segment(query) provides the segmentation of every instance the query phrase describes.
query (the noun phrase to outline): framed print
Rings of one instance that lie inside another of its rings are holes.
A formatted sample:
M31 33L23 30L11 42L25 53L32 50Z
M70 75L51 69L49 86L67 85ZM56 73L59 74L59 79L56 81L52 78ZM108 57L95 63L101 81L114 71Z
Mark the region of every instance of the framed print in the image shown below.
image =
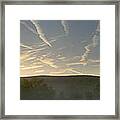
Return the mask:
M6 2L2 2L2 12L1 16L2 22L1 58L1 118L6 119L58 119L99 119L112 118L119 119L119 91L118 93L119 85L119 60L118 62L119 54L119 1L44 1L24 1Z

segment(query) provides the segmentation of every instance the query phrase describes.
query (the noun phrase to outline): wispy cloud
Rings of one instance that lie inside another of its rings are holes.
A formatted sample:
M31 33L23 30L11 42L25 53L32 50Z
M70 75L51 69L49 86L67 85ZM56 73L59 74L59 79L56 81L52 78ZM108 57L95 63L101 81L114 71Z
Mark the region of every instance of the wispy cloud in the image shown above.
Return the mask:
M28 49L33 49L33 48L27 45L25 45L21 43L20 46Z
M33 29L25 22L21 22L21 24L22 24L30 31L35 34L37 34L37 32Z
M100 26L98 22L96 29L96 32L95 30L94 35L92 32L92 36L91 40L92 38L92 43L91 43L84 47L85 51L81 57L80 62L81 64L86 65L88 62L88 56L91 52L92 53L93 48L95 48L96 47L98 43L98 39L99 35L98 35L100 31Z
M87 42L88 41L84 40L80 42L82 44Z
M39 65L41 66L36 66L24 67L20 68L23 70L26 70L31 69L29 70L39 68L43 67L43 65Z
M41 26L37 26L39 25L33 20L31 20L32 23L36 29L38 35L41 40L49 46L52 47L52 45L48 42L47 38L40 27Z
M28 53L32 52L41 51L46 49L46 47L42 47L44 48L32 49L34 50L29 50Z
M49 40L56 40L58 38L65 37L67 35L65 34L59 34L61 35L57 35L49 38L51 39Z
M80 65L82 63L78 62L79 63L76 62L74 63L69 63L65 65L71 66L76 65Z
M37 57L30 57L25 60L27 61L32 60L36 58Z
M58 68L58 66L54 64L54 59L42 57L38 60L41 62L53 68Z
M58 51L64 50L66 47L64 46L59 48L58 47Z
M21 53L20 58L21 62L30 57L30 55L26 53L22 54Z
M42 44L33 45L36 47L42 47L47 46L47 44L43 42ZM52 43L56 41L56 39L52 39L54 40L50 40L49 43Z
M89 62L96 63L100 63L100 60L89 59Z
M73 69L74 68L69 68L71 69L67 69L67 70L77 74L81 74L81 72Z
M86 65L88 61L88 55L91 51L90 46L91 48L92 44L90 44L84 47L85 51L83 55L82 55L80 60L80 64Z
M61 75L59 74L63 75L67 73L67 72L71 72L76 74L80 74L82 73L72 68L65 68L63 69L58 69L57 71L51 72L50 73L54 75L58 74Z
M76 55L78 56L73 56L66 59L64 61L68 62L68 64L71 63L75 63L77 62L73 62L77 60L77 61L82 57L80 56ZM80 64L78 61L77 64Z
M62 20L61 19L61 24L63 27L63 29L66 35L67 34L69 33L69 28L67 22L68 21Z
M62 60L66 59L66 57L60 57L56 59Z
M40 55L43 57L47 57L51 56L52 52L49 52L45 54Z
M44 70L36 70L33 72L38 73L40 73L46 71Z

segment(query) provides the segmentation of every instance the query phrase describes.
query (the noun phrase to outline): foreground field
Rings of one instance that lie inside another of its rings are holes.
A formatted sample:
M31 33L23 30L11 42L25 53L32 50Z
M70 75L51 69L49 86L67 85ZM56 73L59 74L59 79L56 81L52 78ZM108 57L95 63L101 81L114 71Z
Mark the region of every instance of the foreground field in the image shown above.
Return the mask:
M78 76L41 76L21 77L20 80L20 99L23 100L99 100L100 98L100 77L98 76L93 76L82 75Z

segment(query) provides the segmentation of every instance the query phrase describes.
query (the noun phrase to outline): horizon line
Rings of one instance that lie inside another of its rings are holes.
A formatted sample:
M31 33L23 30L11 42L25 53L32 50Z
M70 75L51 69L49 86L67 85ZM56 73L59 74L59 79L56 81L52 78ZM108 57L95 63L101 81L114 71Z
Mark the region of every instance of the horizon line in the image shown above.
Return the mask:
M85 75L92 76L96 76L100 77L100 75L90 74L73 74L67 75L69 74L65 75L58 75L46 74L37 74L33 75L29 75L19 76L22 77L29 77L42 76L53 76L60 77L64 76L62 77L67 76L80 76Z

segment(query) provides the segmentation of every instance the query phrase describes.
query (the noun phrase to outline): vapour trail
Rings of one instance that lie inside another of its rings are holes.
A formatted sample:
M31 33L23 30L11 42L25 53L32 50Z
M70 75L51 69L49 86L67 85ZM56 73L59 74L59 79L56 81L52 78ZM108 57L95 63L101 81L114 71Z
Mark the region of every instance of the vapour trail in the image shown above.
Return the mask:
M31 69L40 68L44 66L41 65L39 66L33 66L21 68L22 70Z
M21 22L21 24L23 24L28 30L37 35L38 33L27 24L25 22ZM60 34L62 35L58 35L51 37L50 36L50 40L53 40L57 38L67 36L64 34Z
M42 63L47 65L53 68L58 68L57 65L55 65L52 59L41 59L38 61L42 62Z
M66 35L67 34L69 33L69 29L66 21L65 20L61 20L61 24L63 27L63 29Z
M69 63L65 65L71 66L74 65L72 66L76 65L80 65L79 61L78 63L76 62L77 63L73 62L75 63Z
M53 40L61 37L65 37L66 35L67 34L63 34L59 35L57 35L49 38L51 39L49 40Z
M92 49L96 47L98 43L98 34L100 31L100 26L98 22L96 29L96 32L95 30L94 35L92 32L93 35L91 39L92 39L92 43L91 43L84 47L85 51L81 57L80 62L81 64L86 65L88 62L88 56L91 52L92 54Z
M29 50L34 49L32 47L25 45L21 43L20 46L26 48L31 49Z
M40 73L46 71L44 70L37 70L33 72L37 73Z
M36 46L44 47L42 46L46 46L46 44L44 43L41 44ZM54 38L53 40L49 41L49 43L52 43L56 41Z
M38 32L36 32L38 30L36 29L36 31L27 24L25 22L21 22L21 24L23 24L29 31L31 31L33 34L38 35ZM53 37L50 37L50 40L53 40L56 41L57 38L66 36L66 34L61 34L61 35L53 36ZM36 23L37 26L38 26L39 29L41 28L37 25L37 23ZM32 24L34 23L31 20ZM50 42L48 44L53 42ZM43 41L43 42L46 43ZM36 26L34 25L34 26ZM35 27L36 28L36 27ZM42 31L42 30L41 30ZM42 33L43 34L43 33ZM45 36L45 35L44 35ZM46 45L46 44L45 45Z
M38 35L41 40L49 46L52 47L52 46L48 41L45 35L42 30L34 20L31 20L32 23L36 29Z
M68 71L73 72L71 73L81 74L81 72L77 71L72 68L64 68L66 69L62 69L58 71L52 72L50 73L55 74L63 74L67 72Z
M72 68L68 69L68 70L74 73L81 74L81 72L77 71Z
M44 47L45 48L41 48L30 50L29 49L28 53L40 51L47 49Z
M38 33L27 24L25 22L21 22L21 24L22 24L30 31L34 34L36 34Z

